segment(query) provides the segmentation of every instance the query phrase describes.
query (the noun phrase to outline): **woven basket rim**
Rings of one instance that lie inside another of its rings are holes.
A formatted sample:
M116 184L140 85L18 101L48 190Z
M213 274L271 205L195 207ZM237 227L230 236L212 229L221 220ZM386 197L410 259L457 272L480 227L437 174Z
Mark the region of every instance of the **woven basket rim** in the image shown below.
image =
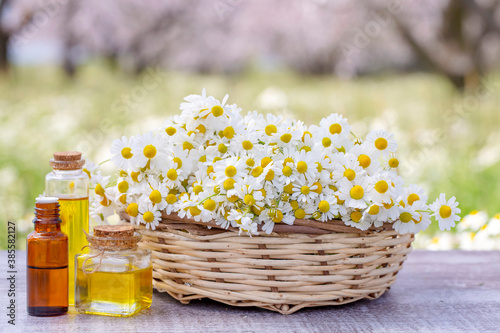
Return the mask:
M323 222L310 219L295 219L294 223L290 225L282 223L276 223L271 234L268 234L262 231L262 224L258 228L259 236L276 236L280 234L311 234L318 235L332 233L344 233L364 235L375 232L375 233L385 231L393 230L392 223L386 222L381 227L376 227L372 226L366 230L362 230L354 227L345 225L343 221L336 219ZM196 221L192 218L180 217L175 213L169 214L162 212L162 219L159 227L162 228L162 224L166 224L173 225L177 224L182 225L192 224L194 226L202 226L217 230L239 233L239 229L232 227L224 228L217 224L213 220L208 222ZM122 210L119 214L120 218L126 221L130 221L130 216Z

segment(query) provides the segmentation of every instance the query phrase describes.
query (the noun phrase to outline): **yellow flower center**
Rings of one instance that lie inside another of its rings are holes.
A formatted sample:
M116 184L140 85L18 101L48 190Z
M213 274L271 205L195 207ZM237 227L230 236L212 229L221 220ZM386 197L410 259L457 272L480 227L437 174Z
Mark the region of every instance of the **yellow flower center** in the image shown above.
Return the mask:
M173 136L177 131L176 128L172 127L167 127L165 130L165 131L169 136Z
M335 134L340 134L342 131L342 126L340 124L336 123L335 123L331 125L330 124L329 131L332 135Z
M318 209L323 213L327 213L330 209L330 204L325 200L321 200L318 205Z
M254 195L248 194L247 193L244 197L244 202L245 204L250 206L254 205L256 201L255 200L253 196Z
M275 174L273 170L269 170L265 177L265 180L268 181L272 181L274 179L275 175Z
M232 202L233 203L237 201L238 201L239 197L237 195L233 195L228 197L227 196L228 201Z
M121 150L121 154L123 158L128 159L132 158L133 154L131 152L132 149L128 147L126 147Z
M236 167L235 167L231 165L225 168L225 175L228 177L234 177L236 175L237 171Z
M214 172L213 165L209 165L207 168L207 175L209 175Z
M293 210L297 210L299 206L298 202L295 200L294 200L290 202L290 204Z
M309 138L312 138L312 134L308 131L305 131L303 134L302 139L301 137L302 142L305 142L306 138L306 134L307 136L308 134Z
M183 144L183 150L190 150L194 148L193 144L189 143L191 142L185 141Z
M270 124L265 127L265 133L269 136L270 136L275 133L277 133L277 127L275 125L271 124Z
M295 209L294 215L296 218L301 219L305 218L306 213L305 213L304 209L297 209L296 211Z
M356 176L356 172L354 170L350 169L346 169L344 172L343 176L347 178L350 181L354 180Z
M221 116L224 112L223 108L219 105L217 105L212 107L211 112L214 117L218 117Z
M246 140L242 142L242 146L244 150L251 150L253 147L253 143L248 140Z
M200 185L198 185L194 187L193 190L193 191L196 195L203 191L203 187Z
M170 204L174 204L177 200L177 198L175 194L168 194L166 198L167 203Z
M362 213L358 211L354 211L352 212L351 212L350 216L352 221L358 223L360 221L362 217Z
M145 222L150 223L154 221L154 213L150 212L151 211L147 211L143 214L143 218Z
M150 144L151 145L146 145L143 150L143 155L149 159L154 158L156 155L157 151L156 147Z
M253 167L255 163L254 159L250 158L249 157L246 161L246 165L250 167Z
M233 127L231 126L227 126L223 131L223 135L228 139L232 139L234 137L235 131Z
M126 212L129 216L136 217L138 214L138 204L136 203L131 203L127 206L126 211Z
M381 180L377 182L376 182L375 186L375 190L379 193L384 194L382 193L386 193L389 187L387 182L385 180Z
M332 142L331 143L331 139L327 137L324 137L322 140L322 145L325 147L330 147Z
M364 154L362 154L358 156L358 161L361 167L365 168L369 167L371 163L371 159L368 155Z
M412 219L412 215L408 212L404 212L400 214L400 221L404 223L407 223L411 221Z
M420 199L420 197L415 193L411 193L408 197L407 199L408 203L408 204L412 205L415 201L419 201Z
M104 196L103 200L100 203L101 205L106 207L109 206L110 206L111 202L111 200L110 200L106 197Z
M284 159L283 164L284 165L286 165L286 163L294 163L294 162L293 158L289 157L288 157Z
M370 207L368 213L371 215L377 215L379 213L380 209L381 208L377 205L373 205L371 206Z
M319 194L323 193L322 192L322 186L319 182L315 182L314 184L313 182L313 186L317 186L315 187L317 188L312 191L315 192Z
M138 178L140 174L140 172L136 172L132 171L131 173L131 177L133 181L138 183L139 182Z
M307 195L310 193L310 188L308 186L304 185L305 186L302 186L300 191L301 191L302 194Z
M124 206L126 203L126 198L127 198L126 194L122 194L119 198L120 204L121 202Z
M218 149L219 153L224 154L227 152L227 148L222 142L220 145L219 143Z
M179 157L175 157L174 159L173 157L173 162L176 163L177 163L177 167L178 169L182 167L183 163L182 161Z
M252 176L256 178L260 176L261 175L263 171L263 167L259 166L255 167L252 171Z
M397 168L399 165L399 160L396 158L391 158L388 162L389 166L392 168Z
M350 195L353 199L358 200L362 198L363 198L364 194L364 190L360 185L356 185L352 187L350 191Z
M129 185L127 181L121 181L118 185L118 189L120 193L126 193L128 190L129 189Z
M101 184L98 183L95 187L95 193L100 196L104 196L105 192L105 191Z
M213 211L216 207L216 202L212 199L207 199L203 204L204 209L211 211Z
M160 191L156 190L153 190L149 196L149 200L150 199L152 203L156 204L160 203L162 198L161 195Z
M297 164L297 171L300 173L305 173L307 171L308 167L307 163L304 161L299 161Z
M284 186L284 192L289 194L293 194L293 183L289 183L288 185Z
M193 206L189 208L189 211L192 216L196 216L200 214L201 212L201 211L198 207L194 206Z
M264 169L270 162L271 164L272 160L270 157L264 157L261 161L261 165Z
M289 143L291 141L292 137L292 135L288 133L284 134L280 137L280 139L281 141L285 143Z
M272 219L273 222L278 223L282 221L283 219L283 213L281 211L277 210L276 213Z
M196 128L199 132L200 133L204 134L206 131L206 129L204 125L202 124L198 125Z
M292 168L288 166L284 166L286 167L283 167L282 172L284 176L288 177L292 175Z
M384 138L380 137L375 140L375 147L380 150L385 150L387 148L388 144L387 140Z
M451 216L452 212L452 208L446 205L442 205L440 208L439 213L442 218L449 218Z
M229 178L225 180L223 184L224 188L226 191L234 188L235 180L231 178Z
M171 180L171 181L175 181L177 179L178 175L176 170L174 169L169 169L167 172L167 178Z

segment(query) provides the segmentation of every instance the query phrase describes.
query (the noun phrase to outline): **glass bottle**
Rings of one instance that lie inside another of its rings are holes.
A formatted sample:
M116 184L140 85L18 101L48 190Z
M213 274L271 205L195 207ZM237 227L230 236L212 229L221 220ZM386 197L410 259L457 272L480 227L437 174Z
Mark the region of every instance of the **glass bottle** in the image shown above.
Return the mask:
M134 227L130 225L104 225L94 227L94 234L87 236L90 248L89 253L78 254L75 259L76 273L75 310L81 313L123 317L128 317L150 307L152 300L152 270L151 251L146 249L140 249L137 245L141 238L140 234L134 232Z
M28 314L34 316L53 316L67 313L68 309L68 238L65 234L61 232L61 221L59 217L59 209L58 198L54 197L38 197L36 200L34 224L34 231L27 236L27 306Z
M60 206L60 216L62 221L61 230L68 236L69 244L69 294L69 306L74 305L74 257L87 243L84 231L89 232L89 177L82 169L85 162L81 157L81 152L55 152L49 163L54 170L47 175L45 181L45 195L50 196L58 197Z

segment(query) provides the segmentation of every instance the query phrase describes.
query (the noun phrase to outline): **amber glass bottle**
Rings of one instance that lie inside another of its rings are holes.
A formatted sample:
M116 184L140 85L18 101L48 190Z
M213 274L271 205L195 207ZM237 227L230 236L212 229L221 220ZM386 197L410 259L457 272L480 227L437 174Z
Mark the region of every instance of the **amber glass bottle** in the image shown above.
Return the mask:
M36 199L35 216L33 220L36 229L27 236L27 302L28 314L34 316L53 316L67 313L68 309L68 238L65 234L61 232L61 221L59 217L59 207L58 198L54 197L40 197Z

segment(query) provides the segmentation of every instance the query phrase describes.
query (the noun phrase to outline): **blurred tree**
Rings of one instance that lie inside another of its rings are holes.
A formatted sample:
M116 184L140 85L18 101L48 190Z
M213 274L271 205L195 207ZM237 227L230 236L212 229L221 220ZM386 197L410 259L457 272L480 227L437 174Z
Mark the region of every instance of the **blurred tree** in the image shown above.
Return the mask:
M415 32L420 24L409 25L399 16L395 16L398 29L405 40L412 48L417 56L434 70L449 78L457 89L463 90L468 86L474 89L479 83L479 78L484 75L490 66L487 54L493 38L497 44L500 38L500 29L495 17L495 12L498 8L498 2L490 1L484 1L480 4L473 0L450 0L443 9L440 18L440 23L433 35L426 38L419 38Z

